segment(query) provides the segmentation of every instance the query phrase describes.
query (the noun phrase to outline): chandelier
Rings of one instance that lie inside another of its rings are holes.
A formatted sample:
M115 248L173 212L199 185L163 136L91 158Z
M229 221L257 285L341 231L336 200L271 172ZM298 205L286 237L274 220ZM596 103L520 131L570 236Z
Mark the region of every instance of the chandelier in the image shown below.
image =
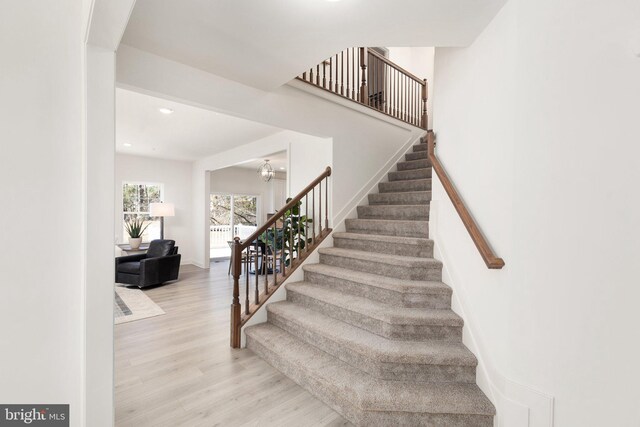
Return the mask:
M268 182L274 177L275 173L268 159L265 159L265 163L260 166L257 170L257 171L259 178L266 182Z

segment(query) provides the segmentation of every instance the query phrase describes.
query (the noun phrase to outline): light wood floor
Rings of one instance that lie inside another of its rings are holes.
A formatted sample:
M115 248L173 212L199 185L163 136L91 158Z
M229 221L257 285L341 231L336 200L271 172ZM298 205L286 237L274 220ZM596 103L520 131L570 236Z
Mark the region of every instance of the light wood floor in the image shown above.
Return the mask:
M213 263L210 271L191 266L182 266L179 282L143 291L163 309L166 315L115 325L115 378L116 426L122 426L346 426L351 425L338 414L261 359L249 350L234 350L229 347L229 308L231 301L232 283L227 274L227 262Z

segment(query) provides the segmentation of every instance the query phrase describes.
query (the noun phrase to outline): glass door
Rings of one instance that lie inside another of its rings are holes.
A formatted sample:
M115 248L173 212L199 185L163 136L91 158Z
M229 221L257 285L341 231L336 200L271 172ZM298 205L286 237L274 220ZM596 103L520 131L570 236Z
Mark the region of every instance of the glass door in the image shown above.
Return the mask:
M235 236L245 239L251 235L257 228L257 206L258 200L257 196L230 194L211 194L210 199L210 258L227 258L231 256L231 250L229 244Z

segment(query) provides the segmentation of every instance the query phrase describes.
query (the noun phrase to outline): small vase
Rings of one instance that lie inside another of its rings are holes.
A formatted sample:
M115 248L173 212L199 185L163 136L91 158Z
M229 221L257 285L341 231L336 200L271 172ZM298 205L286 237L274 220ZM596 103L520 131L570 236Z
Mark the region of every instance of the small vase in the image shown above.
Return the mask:
M141 244L142 238L131 238L131 237L127 240L129 240L129 244L132 250L138 250Z

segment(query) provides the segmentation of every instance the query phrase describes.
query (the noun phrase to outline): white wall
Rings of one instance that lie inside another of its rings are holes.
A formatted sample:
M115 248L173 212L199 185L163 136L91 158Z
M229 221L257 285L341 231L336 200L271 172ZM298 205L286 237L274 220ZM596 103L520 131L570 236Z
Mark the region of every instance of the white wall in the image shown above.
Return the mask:
M164 189L164 202L175 203L175 216L165 218L165 237L175 240L182 255L181 264L192 263L194 258L192 235L192 162L158 159L146 157L120 154L116 154L115 165L115 212L116 236L121 244L123 223L122 204L122 183L127 182L138 182L161 183Z
M637 259L640 254L640 202L636 196L640 175L637 127L640 93L640 45L632 43L640 21L640 3L622 0L585 2L570 0L564 2L511 0L470 48L436 49L435 128L438 141L437 153L499 256L504 258L507 266L501 271L487 271L440 185L434 184L434 215L431 224L439 255L446 262L445 279L453 286L457 310L466 313L465 342L480 354L482 386L494 395L503 426L637 426L640 422L640 377L637 306L639 296ZM548 408L553 396L556 408Z
M2 60L0 75L0 146L0 185L4 206L0 213L1 234L5 245L0 258L1 283L0 322L3 326L0 336L0 401L4 403L67 403L71 405L71 424L80 426L83 415L84 395L84 246L83 105L83 59L82 28L83 4L76 1L44 2L27 0L3 5L0 17L0 53Z
M432 129L433 119L433 90L435 86L434 77L434 65L435 47L387 47L389 52L388 57L393 62L420 78L427 79L428 89L428 94L427 107L429 116L428 121L429 129Z

